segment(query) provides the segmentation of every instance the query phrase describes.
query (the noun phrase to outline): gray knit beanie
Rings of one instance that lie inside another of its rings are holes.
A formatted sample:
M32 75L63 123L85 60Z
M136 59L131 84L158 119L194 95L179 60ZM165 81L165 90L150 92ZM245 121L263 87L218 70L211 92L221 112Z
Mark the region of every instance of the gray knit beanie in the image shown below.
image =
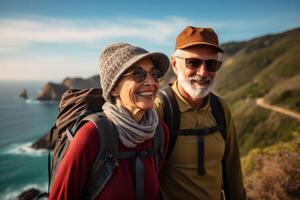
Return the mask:
M170 64L169 58L165 54L158 52L149 53L149 52L142 48L125 43L116 43L109 46L105 48L100 57L100 75L101 87L103 91L102 95L106 101L112 101L111 92L124 72L125 72L132 66L139 61L143 59L147 58L151 59L155 67L161 70L162 73L165 74Z

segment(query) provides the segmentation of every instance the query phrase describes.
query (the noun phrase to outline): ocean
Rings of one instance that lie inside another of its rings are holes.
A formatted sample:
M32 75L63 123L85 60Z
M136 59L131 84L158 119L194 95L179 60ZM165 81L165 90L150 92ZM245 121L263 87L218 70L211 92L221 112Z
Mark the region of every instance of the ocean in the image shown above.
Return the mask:
M15 199L21 192L33 187L47 192L48 182L48 151L44 150L35 150L30 148L31 144L41 138L45 133L49 131L55 120L58 110L58 102L39 102L34 100L46 82L30 81L2 81L0 83L0 200L10 200ZM27 101L18 97L23 89L27 89L28 97Z

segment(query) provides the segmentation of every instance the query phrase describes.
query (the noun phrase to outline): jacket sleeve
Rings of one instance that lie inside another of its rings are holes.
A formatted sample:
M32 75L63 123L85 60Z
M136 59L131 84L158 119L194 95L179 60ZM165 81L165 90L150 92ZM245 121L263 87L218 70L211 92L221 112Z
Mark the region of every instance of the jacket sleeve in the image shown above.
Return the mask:
M100 140L99 136L97 132L97 128L90 122L88 122L79 129L74 138L70 144L63 158L59 167L51 189L49 199L51 200L66 199L70 199L75 200L80 199L81 193L83 190L85 181L88 175L89 169L96 157L99 150Z
M239 149L238 140L234 123L231 113L228 107L224 105L224 109L226 114L227 128L227 134L226 138L224 159L225 163L225 168L223 172L225 172L225 179L224 181L225 185L225 189L224 187L225 192L226 200L243 200L247 199L246 194L243 183L242 171L241 166Z

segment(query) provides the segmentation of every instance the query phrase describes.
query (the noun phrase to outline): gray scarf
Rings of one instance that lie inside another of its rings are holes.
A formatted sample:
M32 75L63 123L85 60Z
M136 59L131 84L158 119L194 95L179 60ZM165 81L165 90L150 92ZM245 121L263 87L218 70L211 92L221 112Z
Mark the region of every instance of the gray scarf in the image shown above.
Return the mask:
M108 119L112 121L117 127L119 132L119 137L122 143L126 146L132 148L148 139L153 138L156 129L158 125L158 117L157 113L155 109L151 109L147 110L139 123L136 122L125 108L118 106L107 101L102 107L104 112Z

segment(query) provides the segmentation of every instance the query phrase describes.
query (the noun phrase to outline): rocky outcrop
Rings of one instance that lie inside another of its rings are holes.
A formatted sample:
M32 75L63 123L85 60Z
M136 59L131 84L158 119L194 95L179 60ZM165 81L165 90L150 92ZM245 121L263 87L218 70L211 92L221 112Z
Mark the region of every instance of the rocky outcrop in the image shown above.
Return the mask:
M40 192L40 191L34 188L32 188L30 189L25 191L20 194L17 198L17 200L32 200L41 193Z
M46 100L51 100L56 101L60 100L60 99L62 95L68 88L65 86L61 84L58 84L50 82L46 84L42 90L39 95L36 99L39 100L43 101Z
M100 82L100 76L99 75L95 75L87 79L90 81L97 86L94 87L101 87Z
M60 100L62 95L66 90L71 89L76 89L91 88L95 88L100 86L100 79L98 74L87 79L77 78L68 78L64 79L62 83L60 84L49 82L45 85L38 97L35 99L42 101L50 101L48 100L56 101Z
M21 98L27 99L28 98L27 91L25 88L19 95L20 99Z
M92 88L99 87L100 84L99 75L96 75L92 77L87 79L77 78L67 78L63 80L62 84L66 86L66 87L71 89L72 88L79 89L88 88Z
M51 145L50 142L50 133L46 133L44 136L34 143L33 143L31 147L35 149L49 149L49 147L52 151L53 150L55 146L55 142L54 135L51 142Z

